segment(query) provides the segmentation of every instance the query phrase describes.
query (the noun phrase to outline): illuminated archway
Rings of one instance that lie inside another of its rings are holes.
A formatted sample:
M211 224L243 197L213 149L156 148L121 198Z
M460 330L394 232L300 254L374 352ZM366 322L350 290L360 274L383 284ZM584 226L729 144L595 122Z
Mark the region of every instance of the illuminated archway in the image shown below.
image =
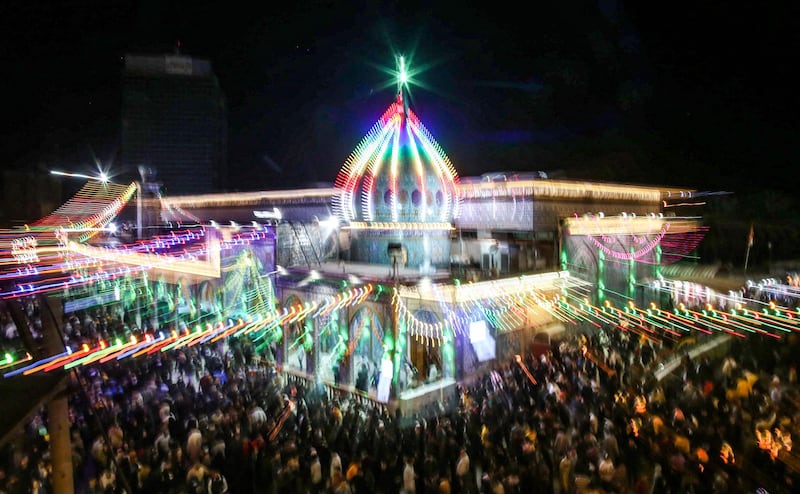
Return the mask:
M306 317L302 318L290 317L284 322L283 333L285 340L284 346L286 354L284 365L290 368L309 373L313 372L314 343L313 340L313 319ZM284 307L305 307L304 302L296 295L290 295L284 302Z
M369 307L362 307L355 314L350 322L350 332L351 362L353 366L355 383L356 387L363 391L368 392L377 385L377 376L384 351L384 330L380 319L373 309Z
M186 278L182 276L178 278L175 287L175 303L176 317L185 321L194 321L196 304L192 296L191 286Z
M174 290L163 276L160 276L155 283L153 299L154 299L155 323L156 327L161 328L169 328L174 326L175 320L175 301Z
M197 297L200 314L202 316L214 315L220 312L222 307L220 290L219 292L212 282L207 280L200 283Z
M319 342L318 348L320 353L318 375L324 381L338 384L342 374L343 360L347 352L348 347L347 326L341 322L346 317L346 309L326 311L313 319L317 329L317 335Z
M413 326L409 332L407 345L409 356L415 375L415 380L420 384L438 381L443 375L444 363L442 357L442 346L438 344L432 344L433 339L425 337L418 333ZM442 321L436 313L427 309L419 309L413 312L413 319L418 322L418 326L429 326L442 327ZM413 383L413 379L409 378L409 383Z

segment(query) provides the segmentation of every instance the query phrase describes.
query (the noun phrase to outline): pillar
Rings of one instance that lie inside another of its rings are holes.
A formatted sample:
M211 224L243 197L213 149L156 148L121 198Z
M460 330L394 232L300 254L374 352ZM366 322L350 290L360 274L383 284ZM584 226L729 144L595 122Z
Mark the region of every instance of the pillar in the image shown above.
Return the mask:
M53 494L72 494L74 490L70 422L68 411L68 395L66 390L61 390L48 404L48 431L50 438L50 449L52 472ZM57 296L45 296L39 301L45 303L42 320L45 352L48 356L60 353L64 350L64 344L62 340L59 326L63 316L62 300Z
M310 373L308 367L305 371L315 377L315 380L319 378L320 356L320 346L318 325L313 317L306 317L306 331L310 331L312 336L312 355L310 361L311 366ZM308 366L309 359L307 358L307 368Z

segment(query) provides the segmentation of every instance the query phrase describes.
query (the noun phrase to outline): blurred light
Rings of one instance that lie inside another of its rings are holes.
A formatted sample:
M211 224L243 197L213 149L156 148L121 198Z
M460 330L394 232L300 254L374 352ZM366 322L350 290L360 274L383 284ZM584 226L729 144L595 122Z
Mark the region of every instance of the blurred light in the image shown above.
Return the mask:
M269 219L282 220L282 214L280 210L275 206L272 211L264 210L254 210L253 214L256 218L263 219Z
M74 178L81 178L91 180L96 180L105 183L107 183L109 179L105 172L100 172L100 174L96 176L78 173L64 172L63 171L51 170L50 173L52 175L64 176Z
M403 84L407 84L408 82L408 74L405 67L404 57L400 55L399 60L400 64L399 75L400 82Z

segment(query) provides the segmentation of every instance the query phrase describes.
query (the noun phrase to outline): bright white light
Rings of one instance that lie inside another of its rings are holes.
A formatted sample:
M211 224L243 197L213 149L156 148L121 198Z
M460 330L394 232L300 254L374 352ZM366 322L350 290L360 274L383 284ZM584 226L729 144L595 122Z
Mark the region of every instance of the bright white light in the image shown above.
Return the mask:
M91 227L81 228L60 228L59 231L67 233L84 232L105 232L114 233L117 231L117 227L113 222L104 227L95 228Z
M319 226L322 235L326 236L330 234L338 229L340 225L338 218L332 216L328 218L317 222Z
M322 275L316 270L311 270L308 275L297 284L297 287L303 287L307 285L312 282L318 281L318 280L322 279Z
M108 183L108 176L102 171L99 176L95 176L84 174L78 173L74 173L51 170L50 174L54 175L63 176L74 178L81 178L91 180L95 180L100 181L104 183Z
M326 229L331 229L335 228L339 226L339 222L338 218L332 216L324 220L320 221L319 224L322 227Z
M400 62L400 71L399 75L400 81L401 83L406 84L408 83L408 74L406 71L404 60L404 57L401 56L399 60Z
M266 211L254 210L253 213L256 218L265 219L269 219L282 220L282 214L280 210L275 206L272 211Z

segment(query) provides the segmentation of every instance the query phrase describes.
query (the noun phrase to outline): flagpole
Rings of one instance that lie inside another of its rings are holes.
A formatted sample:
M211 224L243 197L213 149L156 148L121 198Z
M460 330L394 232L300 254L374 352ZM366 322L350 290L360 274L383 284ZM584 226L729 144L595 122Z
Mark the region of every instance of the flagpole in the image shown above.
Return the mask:
M748 243L744 265L744 273L746 274L748 266L749 257L751 246L751 245L752 244Z
M744 273L746 274L748 266L750 251L753 244L754 238L754 230L752 222L751 227L749 232L747 245L745 261L744 266Z

